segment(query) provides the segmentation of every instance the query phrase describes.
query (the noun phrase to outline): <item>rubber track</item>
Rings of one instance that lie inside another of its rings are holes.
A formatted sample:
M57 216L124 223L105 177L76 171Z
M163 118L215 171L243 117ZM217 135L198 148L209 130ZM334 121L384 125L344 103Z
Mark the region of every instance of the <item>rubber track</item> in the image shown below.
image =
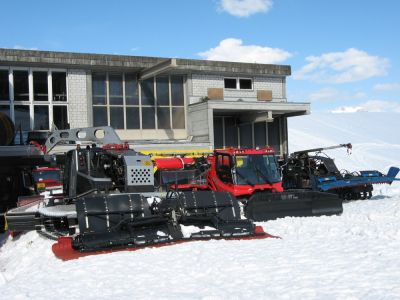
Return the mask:
M146 248L158 248L162 247L175 245L184 243L198 241L203 241L215 239L224 240L250 240L270 238L276 238L280 239L280 237L271 235L265 232L261 226L256 226L255 235L251 236L243 237L223 237L215 238L193 239L186 239L164 243L157 244L144 246L138 246L123 248L102 250L90 252L82 252L74 249L72 244L73 240L72 237L60 237L56 243L52 245L52 250L56 257L64 261L76 259L87 256L95 255L104 254L115 252L126 251L135 251L140 250Z

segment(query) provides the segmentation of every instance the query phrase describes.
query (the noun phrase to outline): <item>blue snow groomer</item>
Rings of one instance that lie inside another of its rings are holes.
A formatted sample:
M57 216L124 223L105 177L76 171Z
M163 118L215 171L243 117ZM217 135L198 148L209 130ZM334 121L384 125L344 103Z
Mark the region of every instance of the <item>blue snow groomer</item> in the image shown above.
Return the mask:
M353 146L349 143L329 147L304 150L292 153L282 167L283 185L285 189L293 189L304 188L319 191L336 193L344 200L350 200L367 199L372 198L373 184L390 184L394 181L399 179L395 178L400 170L398 167L391 167L386 175L376 170L357 171L351 172L345 170L339 171L333 159L327 156L321 155L322 151L332 149L343 147L350 153ZM309 155L314 152L316 155Z

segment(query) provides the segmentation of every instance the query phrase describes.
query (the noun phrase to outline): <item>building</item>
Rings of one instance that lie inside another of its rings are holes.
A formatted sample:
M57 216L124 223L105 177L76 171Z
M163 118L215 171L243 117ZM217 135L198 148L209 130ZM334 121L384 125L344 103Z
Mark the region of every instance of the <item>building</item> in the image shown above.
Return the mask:
M24 131L33 130L49 130L55 126L59 129L109 125L115 128L122 139L131 141L138 148L188 148L197 149L227 147L231 146L250 147L272 145L279 154L287 153L287 117L308 114L310 110L309 103L288 102L286 95L286 77L291 74L291 66L167 58L93 54L40 51L0 49L0 111L9 115L16 125Z

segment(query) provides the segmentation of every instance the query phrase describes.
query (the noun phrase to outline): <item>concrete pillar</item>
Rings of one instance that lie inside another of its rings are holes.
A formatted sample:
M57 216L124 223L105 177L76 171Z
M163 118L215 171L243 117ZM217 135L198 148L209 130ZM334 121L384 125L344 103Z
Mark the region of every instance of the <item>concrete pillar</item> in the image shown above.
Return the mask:
M88 116L88 104L89 102L87 98L88 96L87 92L88 88L87 83L87 76L85 70L70 69L67 73L68 81L67 79L68 89L68 96L69 110L68 108L70 128L89 127Z

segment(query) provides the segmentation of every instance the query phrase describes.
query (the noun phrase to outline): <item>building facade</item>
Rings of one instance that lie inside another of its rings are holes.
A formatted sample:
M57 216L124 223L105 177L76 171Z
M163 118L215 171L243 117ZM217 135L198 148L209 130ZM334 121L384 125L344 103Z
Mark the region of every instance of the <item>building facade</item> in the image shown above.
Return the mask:
M287 153L287 118L310 113L310 103L288 102L286 95L286 77L291 74L290 66L225 62L168 58L110 55L5 49L0 49L0 111L9 115L21 131L59 129L95 126L112 126L123 140L127 140L140 149L174 149L178 148L205 149L228 147L252 147L270 145L280 154Z

